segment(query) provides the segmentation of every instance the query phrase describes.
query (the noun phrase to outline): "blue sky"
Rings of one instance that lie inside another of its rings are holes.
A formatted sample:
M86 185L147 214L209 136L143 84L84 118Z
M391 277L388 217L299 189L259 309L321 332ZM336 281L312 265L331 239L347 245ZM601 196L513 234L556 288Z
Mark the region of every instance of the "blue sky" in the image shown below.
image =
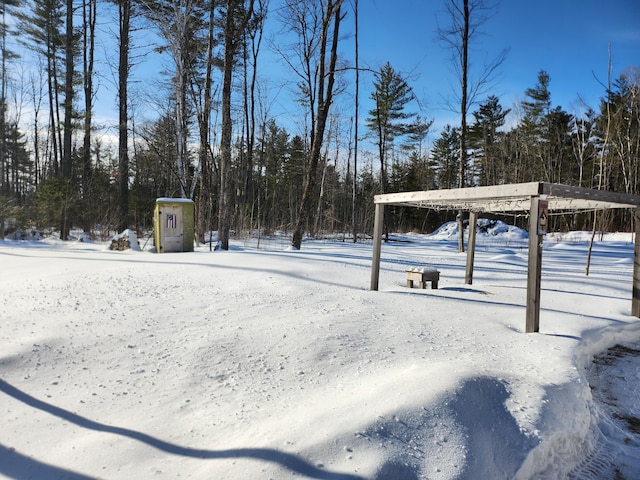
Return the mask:
M499 70L499 77L489 92L498 96L504 108L510 108L524 99L525 90L536 85L538 72L543 69L549 73L552 104L572 113L581 113L580 97L595 110L606 90L598 81L606 83L609 43L612 54L613 79L617 78L623 69L630 66L640 66L640 0L503 0L492 16L482 27L483 34L472 46L471 57L472 67L494 57L506 48L511 49ZM434 140L440 128L448 123L459 124L458 116L445 106L445 98L451 98L458 81L454 72L450 53L437 37L437 21L446 26L448 19L444 10L445 0L359 0L360 18L360 66L377 71L387 61L406 77L420 101L420 116L435 120L429 140ZM290 71L274 53L268 51L268 42L265 38L260 66L262 80L266 82L262 93L268 98L270 114L292 134L303 133L300 108L292 101L295 85ZM172 69L171 60L167 57L158 62L157 56L149 54L145 57L138 57L132 75L140 81L131 97L143 96L145 91L158 91L158 70L162 67ZM98 94L98 115L117 119L115 88L105 79ZM347 62L353 67L353 13L350 9L351 0L344 4L348 11L341 29L343 35L341 52ZM369 97L372 90L373 75L364 71L361 76L361 120L372 106ZM277 17L272 11L266 28L281 42L282 36ZM337 106L347 118L352 115L353 99L343 94ZM147 118L156 118L158 111L152 106L141 109ZM138 32L137 46L144 43L141 37L152 32ZM354 75L346 72L344 79L353 86ZM271 0L272 10L280 4L279 0ZM113 56L116 50L112 49L108 52Z
M580 111L579 96L595 109L606 90L598 81L606 84L609 43L611 45L613 78L617 78L623 69L632 65L640 67L640 0L503 0L493 15L482 27L483 34L472 47L471 64L479 65L487 58L492 59L505 48L511 49L499 70L499 77L492 91L506 108L523 99L525 90L536 85L538 72L543 69L549 73L552 104L572 113ZM437 22L447 26L448 19L444 11L444 0L360 0L360 30L361 62L375 69L387 61L396 69L409 76L415 92L424 102L425 114L440 124L455 117L444 109L443 97L451 96L452 88L457 88L457 76L453 73L451 55L437 38ZM365 79L364 92L371 92L370 79Z

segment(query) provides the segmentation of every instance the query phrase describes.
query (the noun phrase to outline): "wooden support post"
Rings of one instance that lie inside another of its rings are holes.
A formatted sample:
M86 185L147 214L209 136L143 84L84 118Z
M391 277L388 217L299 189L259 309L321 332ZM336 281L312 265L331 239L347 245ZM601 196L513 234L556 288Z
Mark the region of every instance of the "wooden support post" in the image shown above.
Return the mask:
M540 197L536 195L531 197L528 256L527 298L526 301L526 333L539 332L540 296L542 251L543 236L539 234L538 230L539 210L539 203Z
M372 260L371 277L370 290L378 290L381 252L381 248L384 219L384 204L379 203L375 205L374 229L373 238L373 247Z
M634 215L635 229L634 258L632 294L632 305L631 312L633 316L640 317L640 206L636 207Z
M474 259L476 243L476 233L478 217L478 211L471 211L469 219L469 233L467 249L466 269L465 278L465 284L471 285L473 278L473 273Z

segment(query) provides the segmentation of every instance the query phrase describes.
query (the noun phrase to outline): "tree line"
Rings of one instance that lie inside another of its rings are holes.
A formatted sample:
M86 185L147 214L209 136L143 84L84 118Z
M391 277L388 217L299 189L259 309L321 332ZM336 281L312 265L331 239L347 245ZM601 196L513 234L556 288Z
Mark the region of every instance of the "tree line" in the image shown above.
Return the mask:
M99 3L95 0L3 0L0 30L1 77L0 85L0 236L15 228L52 229L67 239L73 226L88 232L150 229L156 197L193 198L196 209L196 237L203 242L208 231L217 231L222 248L228 248L229 237L246 232L286 232L297 249L305 236L336 232L355 240L372 232L373 196L380 193L539 181L638 193L640 148L640 68L629 66L617 79L607 79L599 106L568 112L551 102L551 77L542 69L520 103L506 108L491 91L490 74L501 65L501 53L478 84L467 84L468 44L481 22L479 12L488 5L482 0L443 0L452 26L439 32L446 46L452 47L463 81L457 109L461 122L432 133L434 119L422 111L408 79L388 62L371 72L358 65L358 0L113 0ZM279 57L296 97L287 126L270 113L270 99L261 74L266 50ZM96 96L106 79L96 60L106 35L117 40L111 68L118 109L117 132L108 140L96 112ZM167 64L164 87L150 93L156 114L151 120L141 116L136 103L141 92L131 71L145 63L143 54L155 55ZM456 212L432 212L395 208L388 213L386 229L429 231ZM590 228L590 215L563 216L563 228ZM628 220L625 213L600 217L602 229L624 227ZM24 55L38 64L38 72L21 70ZM360 88L372 107L360 118ZM266 39L265 24L277 25L279 35ZM360 86L360 73L369 72L374 81Z

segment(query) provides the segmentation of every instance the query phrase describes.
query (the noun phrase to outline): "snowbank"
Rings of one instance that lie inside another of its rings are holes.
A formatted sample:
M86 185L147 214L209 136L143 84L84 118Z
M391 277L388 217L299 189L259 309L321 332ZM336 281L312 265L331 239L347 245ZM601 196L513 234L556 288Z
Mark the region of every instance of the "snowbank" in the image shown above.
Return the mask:
M627 237L595 244L589 278L583 275L586 245L557 239L544 242L540 334L525 334L526 239L497 240L513 231L508 228L490 242L478 245L473 285L464 285L465 261L451 242L417 234L383 245L379 292L370 291L371 245L336 242L305 242L301 251L261 250L235 245L232 250L212 252L202 246L194 252L158 255L143 251L124 253L106 250L102 244L58 242L1 242L0 253L4 282L0 283L0 408L4 415L0 436L0 474L10 478L142 478L160 475L170 478L468 479L487 478L599 478L588 472L612 472L616 461L626 475L638 473L639 442L624 443L628 435L610 435L611 424L586 381L595 382L591 358L619 341L640 342L637 319L629 316L633 245ZM405 288L405 269L436 268L441 272L439 290Z

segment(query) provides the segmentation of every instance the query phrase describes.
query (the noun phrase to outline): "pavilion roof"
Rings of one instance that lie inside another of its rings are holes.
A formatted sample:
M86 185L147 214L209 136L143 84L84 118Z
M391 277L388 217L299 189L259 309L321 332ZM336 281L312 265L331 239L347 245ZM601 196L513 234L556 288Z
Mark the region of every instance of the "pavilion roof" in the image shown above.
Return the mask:
M541 182L524 183L439 190L405 192L376 195L374 200L375 204L397 205L440 210L456 210L486 212L517 212L530 210L532 196L547 197L549 211L572 211L635 208L640 206L640 196L623 193L575 187L567 185Z

